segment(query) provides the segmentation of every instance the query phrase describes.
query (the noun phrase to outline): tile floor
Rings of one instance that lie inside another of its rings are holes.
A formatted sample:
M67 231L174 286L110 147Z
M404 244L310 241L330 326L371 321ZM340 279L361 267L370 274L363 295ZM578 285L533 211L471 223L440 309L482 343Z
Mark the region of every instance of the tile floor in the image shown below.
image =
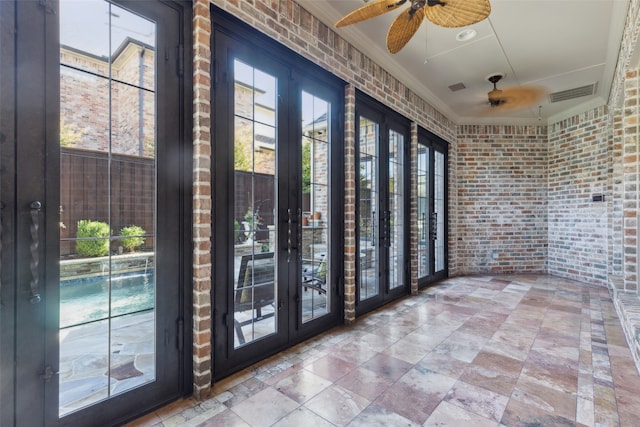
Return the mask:
M334 426L640 426L640 380L607 289L590 286L546 275L460 277L447 280L413 297L408 297L358 319L353 326L336 328L215 384L211 399L204 401L188 399L175 402L133 422L128 426L286 426L299 427Z

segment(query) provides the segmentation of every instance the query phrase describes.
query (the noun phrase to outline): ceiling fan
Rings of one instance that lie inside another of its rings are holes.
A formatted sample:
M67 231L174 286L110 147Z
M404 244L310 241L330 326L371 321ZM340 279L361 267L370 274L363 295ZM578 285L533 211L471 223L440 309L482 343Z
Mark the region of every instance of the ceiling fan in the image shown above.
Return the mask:
M493 84L493 89L488 94L489 112L502 111L514 111L530 107L539 102L546 93L544 88L536 86L521 86L502 89L497 89L497 84L504 76L504 74L494 74L487 77L488 81Z
M444 27L461 27L473 24L483 20L488 17L491 10L489 0L410 0L411 5L396 18L390 27L387 34L387 47L390 53L394 54L400 51L408 42L418 29L425 17L434 24ZM375 2L365 5L353 11L345 16L336 23L334 27L341 27L363 21L380 15L393 10L405 4L408 0L376 0Z

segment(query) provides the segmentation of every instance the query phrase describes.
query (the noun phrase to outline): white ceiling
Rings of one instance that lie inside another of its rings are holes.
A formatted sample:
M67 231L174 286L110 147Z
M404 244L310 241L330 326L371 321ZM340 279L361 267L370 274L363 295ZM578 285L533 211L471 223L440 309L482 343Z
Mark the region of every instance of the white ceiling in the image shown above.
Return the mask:
M563 118L607 103L617 60L628 6L628 0L490 0L492 9L489 18L469 27L477 30L477 37L467 42L458 42L455 37L463 28L441 28L425 19L419 30L403 50L394 55L387 52L385 39L388 27L397 15L409 7L410 1L398 9L364 22L334 30L391 73L457 124L499 123L504 124L534 124ZM498 89L528 85L542 86L549 94L597 83L595 95L550 103L548 95L533 107L516 112L504 113L487 112L487 94L492 88L486 77L500 72L506 75L498 85ZM303 7L331 27L342 16L365 4L365 0L297 0ZM448 86L462 82L467 88L454 92Z

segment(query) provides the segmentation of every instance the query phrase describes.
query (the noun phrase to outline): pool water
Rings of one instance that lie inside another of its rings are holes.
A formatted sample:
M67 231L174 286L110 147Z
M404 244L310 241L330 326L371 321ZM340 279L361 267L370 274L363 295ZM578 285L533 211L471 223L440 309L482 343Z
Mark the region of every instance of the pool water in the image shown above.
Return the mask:
M148 273L131 274L119 276L102 276L64 281L60 281L60 328L63 328L123 315L153 309L155 304L155 296L154 275L153 271Z

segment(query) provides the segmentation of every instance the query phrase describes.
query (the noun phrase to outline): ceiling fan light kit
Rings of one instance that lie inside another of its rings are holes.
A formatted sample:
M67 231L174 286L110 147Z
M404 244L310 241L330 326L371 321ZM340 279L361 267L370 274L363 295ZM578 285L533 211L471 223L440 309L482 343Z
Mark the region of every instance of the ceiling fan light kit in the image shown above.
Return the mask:
M475 29L469 28L462 31L456 35L456 40L463 42L471 40L477 36L477 32Z
M411 0L409 8L400 13L389 28L387 35L387 47L390 53L397 53L404 47L417 31L425 17L433 23L441 27L452 28L468 26L484 20L489 16L491 9L489 0ZM405 4L409 0L377 0L359 8L346 15L335 24L337 28L370 19L396 9Z

